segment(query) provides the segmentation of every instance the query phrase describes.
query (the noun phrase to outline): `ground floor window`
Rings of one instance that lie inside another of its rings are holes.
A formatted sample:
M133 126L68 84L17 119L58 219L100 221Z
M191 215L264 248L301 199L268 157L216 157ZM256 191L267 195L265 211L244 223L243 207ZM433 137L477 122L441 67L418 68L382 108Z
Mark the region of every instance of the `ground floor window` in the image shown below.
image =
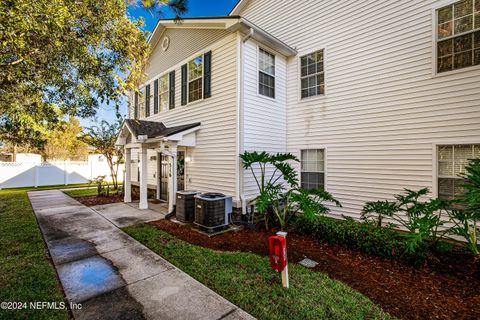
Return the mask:
M437 150L438 172L438 197L441 199L450 200L463 193L464 191L462 187L463 180L460 174L465 173L465 167L470 159L476 158L480 158L480 144L470 144L466 145L440 145Z
M306 150L301 150L301 187L307 189L325 189L325 154L324 149L308 149Z

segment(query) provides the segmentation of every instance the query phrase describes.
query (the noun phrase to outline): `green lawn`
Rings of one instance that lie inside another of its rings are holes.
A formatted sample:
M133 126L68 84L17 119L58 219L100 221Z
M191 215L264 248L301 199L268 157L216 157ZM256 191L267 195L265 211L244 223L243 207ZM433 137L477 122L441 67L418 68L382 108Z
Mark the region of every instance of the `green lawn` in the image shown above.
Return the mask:
M0 302L36 302L40 301L57 302L65 301L55 270L48 256L47 250L27 195L27 191L65 188L65 185L35 188L7 189L0 190ZM25 310L0 310L0 319L69 319L67 310L37 310L27 309Z
M66 194L74 198L77 197L89 196L93 196L97 195L97 187L94 185L88 185L92 188L88 188L68 190L62 191ZM112 195L119 191L113 189L113 185L110 185L111 188L110 191ZM119 186L122 186L122 183L119 183Z
M87 188L89 189L67 190L63 191L63 192L71 197L76 198L74 197L92 196L97 195L97 188Z
M235 252L219 252L186 243L150 225L146 224L123 229L132 236L172 263L224 297L259 319L393 319L367 298L341 282L333 280L321 273L311 271L301 266L294 264L289 264L290 280L290 289L286 290L282 288L280 275L270 269L268 258L254 254Z

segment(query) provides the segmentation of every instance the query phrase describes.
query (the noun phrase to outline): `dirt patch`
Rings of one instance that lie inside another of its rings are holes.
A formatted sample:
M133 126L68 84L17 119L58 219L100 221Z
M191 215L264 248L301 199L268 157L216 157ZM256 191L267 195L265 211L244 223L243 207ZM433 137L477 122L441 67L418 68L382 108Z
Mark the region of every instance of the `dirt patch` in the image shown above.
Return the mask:
M289 232L287 241L289 260L295 263L307 257L320 263L313 269L326 273L332 278L342 281L363 294L379 305L387 312L402 319L480 319L480 279L472 273L472 262L469 256L463 252L457 251L443 257L427 266L416 268L397 261L372 256L340 246L321 243L308 237ZM251 252L263 255L268 255L268 237L275 233L245 229L235 232L231 232L210 238L191 229L191 226L180 225L166 220L159 220L151 224L189 243L217 250Z
M115 203L123 202L125 200L124 199L123 195L100 196L95 195L93 196L87 196L75 197L74 199L87 206L91 206L108 204Z

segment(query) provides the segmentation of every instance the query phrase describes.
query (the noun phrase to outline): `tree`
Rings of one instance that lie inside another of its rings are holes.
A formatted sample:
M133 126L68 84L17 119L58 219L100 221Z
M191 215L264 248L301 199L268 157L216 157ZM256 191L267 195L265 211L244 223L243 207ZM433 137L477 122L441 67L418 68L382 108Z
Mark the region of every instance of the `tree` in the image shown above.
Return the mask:
M74 117L70 117L69 121L64 123L57 128L50 132L41 152L44 160L48 160L52 159L57 160L84 160L88 155L88 145L80 139L83 130L78 119Z
M0 6L0 138L14 145L40 144L45 141L45 133L54 126L59 124L65 116L89 117L94 115L100 103L116 103L129 90L133 90L142 79L149 52L146 34L140 30L143 20L133 21L127 16L127 7L132 1L118 0L1 0ZM142 2L145 6L159 8L166 4L178 15L186 11L186 0L156 0Z
M89 145L95 148L95 152L100 153L105 156L110 170L114 189L118 189L118 181L117 177L119 165L123 160L123 153L121 148L119 148L115 145L117 136L123 122L123 120L121 116L117 114L117 120L111 123L104 120L100 121L95 125L86 129L87 133L82 138L83 141Z

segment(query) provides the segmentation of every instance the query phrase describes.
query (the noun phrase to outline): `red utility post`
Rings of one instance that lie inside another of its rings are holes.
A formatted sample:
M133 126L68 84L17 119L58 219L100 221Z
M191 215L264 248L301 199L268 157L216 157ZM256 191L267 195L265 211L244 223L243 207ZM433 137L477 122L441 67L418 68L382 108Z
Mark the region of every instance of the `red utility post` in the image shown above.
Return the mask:
M269 237L270 258L270 262L272 269L278 272L282 272L282 281L283 287L287 288L289 287L288 270L287 250L286 245L286 238L287 232L277 232L277 235Z

